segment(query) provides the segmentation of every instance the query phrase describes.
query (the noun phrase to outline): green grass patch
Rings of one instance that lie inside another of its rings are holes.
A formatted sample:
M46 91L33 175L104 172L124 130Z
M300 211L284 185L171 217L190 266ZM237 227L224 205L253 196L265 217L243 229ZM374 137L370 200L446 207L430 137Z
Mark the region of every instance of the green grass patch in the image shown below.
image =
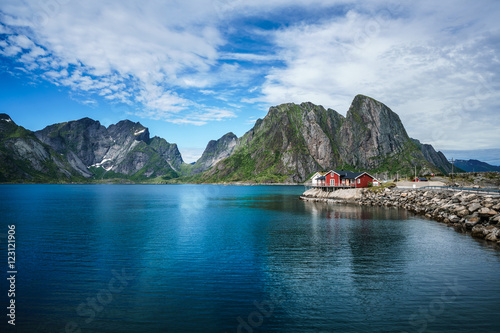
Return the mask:
M379 193L383 191L387 188L391 188L396 186L396 183L395 183L391 181L391 182L382 183L380 186L372 187L368 187L369 191L371 191L375 193Z

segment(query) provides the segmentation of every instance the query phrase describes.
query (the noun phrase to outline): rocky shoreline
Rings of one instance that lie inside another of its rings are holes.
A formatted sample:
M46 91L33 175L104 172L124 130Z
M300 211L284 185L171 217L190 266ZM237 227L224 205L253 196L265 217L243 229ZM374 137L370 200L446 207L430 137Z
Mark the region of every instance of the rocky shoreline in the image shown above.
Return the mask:
M471 193L459 191L438 190L392 189L387 188L380 191L368 189L360 189L338 190L331 192L326 192L319 189L312 189L305 191L301 197L302 200L343 202L371 206L400 207L417 214L424 215L437 221L445 223L460 232L470 233L471 236L500 244L500 197L491 195Z

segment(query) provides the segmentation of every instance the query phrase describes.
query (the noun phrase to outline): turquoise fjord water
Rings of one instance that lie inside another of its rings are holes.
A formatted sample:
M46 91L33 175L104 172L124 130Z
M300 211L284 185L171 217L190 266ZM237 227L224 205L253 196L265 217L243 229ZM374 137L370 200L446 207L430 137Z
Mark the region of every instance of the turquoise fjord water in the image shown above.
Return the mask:
M500 253L486 244L454 231L441 224L414 216L402 210L302 202L297 197L304 190L301 186L131 185L0 185L1 244L2 270L6 272L6 226L15 222L17 235L16 332L186 332L494 332L500 328ZM0 287L5 311L7 285L4 278ZM6 327L6 315L2 313L1 327Z

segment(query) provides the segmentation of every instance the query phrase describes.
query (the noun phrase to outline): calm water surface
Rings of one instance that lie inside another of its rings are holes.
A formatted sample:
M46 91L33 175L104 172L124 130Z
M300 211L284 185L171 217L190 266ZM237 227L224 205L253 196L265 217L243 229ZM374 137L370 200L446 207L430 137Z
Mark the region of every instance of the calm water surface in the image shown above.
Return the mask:
M299 186L137 185L0 185L1 246L2 270L6 275L6 237L8 224L16 224L17 247L16 314L17 332L452 332L498 332L500 325L500 252L488 245L456 232L439 223L414 216L402 210L303 202L297 199L303 188ZM6 279L2 279L1 289L3 310L8 302ZM6 309L2 311L0 328L6 327Z

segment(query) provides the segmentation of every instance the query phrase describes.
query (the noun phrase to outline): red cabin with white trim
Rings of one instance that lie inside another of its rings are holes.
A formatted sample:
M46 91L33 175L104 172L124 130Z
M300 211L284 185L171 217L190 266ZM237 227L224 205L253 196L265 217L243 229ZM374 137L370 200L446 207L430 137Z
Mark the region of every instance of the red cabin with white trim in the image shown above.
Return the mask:
M325 176L325 180L326 186L340 186L340 175L334 171L329 171Z
M379 186L379 181L369 174L365 172L360 173L347 171L333 171L333 169L320 178L325 178L321 180L321 186L344 187L348 187L361 188L368 187L370 183L375 186Z

